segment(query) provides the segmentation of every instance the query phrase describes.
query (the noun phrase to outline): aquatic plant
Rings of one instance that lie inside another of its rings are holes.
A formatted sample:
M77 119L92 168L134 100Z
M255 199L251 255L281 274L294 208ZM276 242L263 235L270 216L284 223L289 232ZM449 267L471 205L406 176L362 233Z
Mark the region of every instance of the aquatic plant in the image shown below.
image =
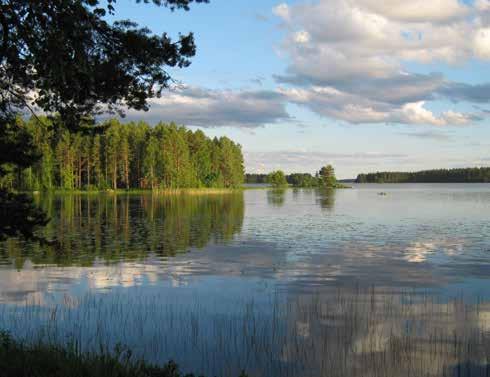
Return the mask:
M77 300L66 296L63 302L49 305L38 302L0 307L0 322L23 344L48 345L57 351L72 347L85 355L95 355L100 349L111 350L124 343L132 350L132 360L144 359L156 365L173 358L185 371L198 371L208 375L235 376L245 369L250 376L309 376L350 377L446 376L486 377L490 371L490 303L483 300L468 302L462 297L446 299L415 290L400 292L381 287L367 288L333 288L328 292L290 296L274 293L264 303L238 298L224 307L219 298L183 302L179 295L171 296L140 291L135 295L118 294L104 295L88 295ZM112 351L111 362L122 354Z
M181 372L178 366L173 360L162 366L147 363L143 360L134 360L130 349L118 345L113 352L109 352L102 347L99 352L83 353L73 344L65 347L54 345L38 343L34 344L24 344L17 341L6 332L0 330L0 376L5 377L34 376L39 377L163 377L194 377L194 374L185 374ZM239 377L248 377L243 371Z

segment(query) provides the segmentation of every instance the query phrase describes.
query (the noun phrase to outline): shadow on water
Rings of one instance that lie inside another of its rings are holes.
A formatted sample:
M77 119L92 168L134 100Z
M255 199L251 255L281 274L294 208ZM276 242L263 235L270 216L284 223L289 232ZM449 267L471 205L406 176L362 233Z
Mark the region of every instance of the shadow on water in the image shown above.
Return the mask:
M316 195L316 201L319 206L323 209L329 211L333 211L335 206L335 201L336 189L319 189L315 191Z
M447 371L444 372L444 375L448 377L485 377L490 376L490 364L476 364L473 362L466 362L447 368Z
M298 200L301 195L314 195L316 203L321 208L328 211L333 211L335 206L335 201L336 189L312 189L308 188L304 189L293 188L290 190L293 200ZM283 207L286 203L286 195L289 191L288 189L277 188L275 189L271 189L267 191L267 200L268 204L274 207Z
M187 251L191 248L202 248L209 243L224 243L230 240L241 231L244 217L244 202L243 193L238 192L224 195L112 195L108 194L92 195L47 195L37 199L39 204L52 219L44 231L47 238L59 240L59 248L11 240L0 245L0 258L13 260L17 268L21 268L27 258L35 264L53 264L63 266L77 265L91 266L97 258L107 261L116 261L142 259L153 253L159 256L172 256Z
M280 207L284 206L285 202L286 193L286 189L276 188L267 191L267 201L269 205L276 207Z

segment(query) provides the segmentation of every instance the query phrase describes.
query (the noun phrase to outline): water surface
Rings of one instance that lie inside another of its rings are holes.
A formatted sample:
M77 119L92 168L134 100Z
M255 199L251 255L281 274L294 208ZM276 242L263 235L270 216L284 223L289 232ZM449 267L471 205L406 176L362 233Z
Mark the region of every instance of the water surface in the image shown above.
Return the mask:
M490 184L395 184L387 185L355 185L353 189L328 191L294 189L280 190L250 190L231 194L159 196L150 194L110 195L40 195L36 199L52 219L45 233L61 242L58 248L10 240L0 246L0 323L22 337L35 335L59 342L75 339L85 348L122 343L134 349L138 355L159 363L173 358L187 370L222 375L232 375L244 368L256 375L272 376L359 375L453 375L486 375L489 361L490 301Z

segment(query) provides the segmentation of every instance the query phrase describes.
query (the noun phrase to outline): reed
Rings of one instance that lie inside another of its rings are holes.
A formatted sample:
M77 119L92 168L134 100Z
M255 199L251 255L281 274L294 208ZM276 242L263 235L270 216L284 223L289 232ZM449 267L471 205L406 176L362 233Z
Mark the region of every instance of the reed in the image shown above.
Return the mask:
M180 189L155 189L150 192L155 195L213 195L232 194L243 190L240 188L184 188Z
M175 362L171 361L164 365L160 366L148 363L143 360L134 360L130 349L117 345L113 351L109 352L103 348L96 352L81 352L75 344L64 346L39 343L23 344L14 339L6 332L0 332L0 376L5 377L34 376L39 377L126 377L195 377L192 373L184 375ZM239 377L247 377L243 371Z
M184 300L180 297L161 294L145 294L143 290L137 294L88 295L76 300L66 296L63 302L51 305L28 303L24 305L1 306L0 321L18 340L65 347L73 343L82 352L92 353L99 349L113 349L119 344L124 344L132 350L134 359L160 364L173 359L186 370L217 376L235 376L245 369L250 376L357 376L362 377L431 376L488 376L490 369L490 303L485 301L467 302L461 297L446 299L420 292L395 292L380 288L360 289L337 288L327 293L287 295L278 292L259 302L237 298L225 304L219 299L200 299Z

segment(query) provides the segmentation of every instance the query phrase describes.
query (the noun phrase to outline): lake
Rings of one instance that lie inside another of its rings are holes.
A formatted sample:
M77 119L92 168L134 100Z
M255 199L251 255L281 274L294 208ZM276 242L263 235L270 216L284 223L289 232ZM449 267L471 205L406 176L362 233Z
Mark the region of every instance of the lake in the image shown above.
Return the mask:
M409 184L365 185L337 191L252 189L228 194L188 195L117 194L39 195L35 199L52 220L45 230L46 237L60 241L58 247L11 240L0 244L0 325L22 339L78 344L82 349L90 350L122 344L131 348L136 356L160 363L173 359L186 371L222 376L238 375L243 368L252 376L489 376L490 355L490 184Z

